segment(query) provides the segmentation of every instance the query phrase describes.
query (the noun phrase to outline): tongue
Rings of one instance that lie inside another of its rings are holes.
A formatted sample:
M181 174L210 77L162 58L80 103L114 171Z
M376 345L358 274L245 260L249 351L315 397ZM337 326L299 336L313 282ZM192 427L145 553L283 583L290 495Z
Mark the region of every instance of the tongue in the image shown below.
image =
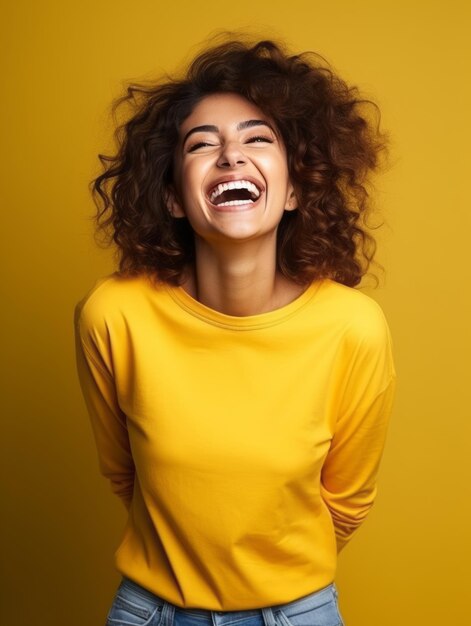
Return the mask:
M231 190L226 190L216 198L215 203L216 205L237 200L252 200L252 194L248 190L244 189L235 189Z

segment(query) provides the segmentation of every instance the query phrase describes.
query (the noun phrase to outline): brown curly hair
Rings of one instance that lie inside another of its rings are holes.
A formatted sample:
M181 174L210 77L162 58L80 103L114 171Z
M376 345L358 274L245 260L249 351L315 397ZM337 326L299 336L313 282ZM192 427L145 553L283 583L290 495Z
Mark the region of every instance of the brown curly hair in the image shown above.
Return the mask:
M126 94L115 103L116 108L125 103L132 107L132 115L117 129L118 150L114 156L99 155L105 171L92 182L92 192L98 208L96 219L99 231L104 233L108 242L114 241L118 248L120 273L130 275L145 271L159 280L176 285L183 281L185 270L194 263L194 234L187 220L173 218L167 209L168 190L173 181L173 160L180 126L199 101L207 95L219 92L236 93L246 98L274 121L286 145L289 172L298 203L298 210L284 213L277 232L277 262L279 271L286 277L302 285L318 278L329 278L349 286L356 286L368 269L377 248L373 237L367 232L365 218L370 208L369 174L378 167L386 145L385 134L379 130L379 112L375 104L360 97L357 89L348 85L333 72L322 58L313 53L289 55L280 44L268 40L250 44L241 40L231 40L207 49L194 59L183 78L146 85L129 85Z

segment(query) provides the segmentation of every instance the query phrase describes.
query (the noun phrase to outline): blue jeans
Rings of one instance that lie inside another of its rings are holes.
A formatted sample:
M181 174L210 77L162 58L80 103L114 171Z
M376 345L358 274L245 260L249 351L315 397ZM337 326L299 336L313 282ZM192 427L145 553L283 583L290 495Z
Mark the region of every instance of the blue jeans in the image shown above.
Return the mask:
M214 611L198 609L182 609L158 597L127 578L122 579L107 618L106 626L344 626L338 607L337 591L334 583L321 590L289 603L259 609L238 611Z

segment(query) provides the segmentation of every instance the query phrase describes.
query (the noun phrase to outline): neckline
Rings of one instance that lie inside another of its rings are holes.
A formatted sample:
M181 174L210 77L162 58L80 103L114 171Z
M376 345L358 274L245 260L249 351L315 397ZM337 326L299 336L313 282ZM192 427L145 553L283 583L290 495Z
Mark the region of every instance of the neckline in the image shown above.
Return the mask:
M233 316L220 312L205 305L195 299L180 286L164 285L167 291L176 304L188 313L201 320L216 326L238 330L252 330L272 326L282 322L290 318L294 315L312 299L317 292L324 281L321 279L312 282L299 296L289 303L277 309L267 312L246 316Z

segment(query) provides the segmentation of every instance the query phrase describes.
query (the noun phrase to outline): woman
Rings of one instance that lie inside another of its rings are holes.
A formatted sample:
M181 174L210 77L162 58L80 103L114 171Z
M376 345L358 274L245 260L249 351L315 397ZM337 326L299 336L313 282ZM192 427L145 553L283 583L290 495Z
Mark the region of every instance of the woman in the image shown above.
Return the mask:
M376 478L390 412L395 378L388 327L377 303L355 289L373 256L374 243L361 224L368 207L367 174L376 168L384 141L364 112L367 103L312 55L291 56L269 40L253 45L234 40L208 50L195 59L184 78L156 85L130 87L125 100L136 108L119 135L120 145L115 157L101 157L106 169L93 184L101 204L99 225L109 229L120 253L119 271L101 280L76 308L77 368L94 430L101 468L130 513L116 557L116 566L123 577L106 623L186 626L234 623L244 626L335 626L341 623L334 580L337 555L367 515L376 495Z

